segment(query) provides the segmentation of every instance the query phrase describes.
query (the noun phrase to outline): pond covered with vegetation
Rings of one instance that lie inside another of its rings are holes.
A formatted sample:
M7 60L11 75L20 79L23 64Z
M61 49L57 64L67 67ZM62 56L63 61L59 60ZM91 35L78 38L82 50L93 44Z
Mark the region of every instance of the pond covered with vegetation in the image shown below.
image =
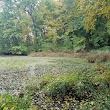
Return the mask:
M39 77L44 74L50 72L48 71L52 69L51 68L52 64L54 67L55 65L53 61L55 61L55 58L51 58L45 57L46 58L40 57L34 57L18 56L1 56L0 59L0 63L1 61L0 66L0 93L4 92L8 91L6 92L17 90L21 89L25 84L27 81L28 83L30 79L31 81L34 76L35 78Z
M73 69L68 65L63 65L63 60L68 61L66 62L73 61L74 59L66 57L65 58L51 57L37 57L21 56L1 56L0 59L0 88L0 92L11 91L9 90L13 91L18 89L18 90L22 88L27 82L33 78L36 79L40 77L44 74L48 73L52 73L56 74L65 72L72 71L72 70ZM58 63L60 63L60 66L58 66ZM69 70L70 68L71 68L71 70Z
M3 107L4 107L8 105L10 109L11 107L16 108L17 110L21 107L22 108L27 106L27 108L32 107L34 110L33 106L37 110L41 109L46 108L48 109L57 107L58 108L62 110L68 108L70 109L75 108L79 109L80 105L83 109L93 108L97 105L98 110L102 108L109 108L110 94L109 96L110 90L109 92L110 82L109 84L110 74L109 59L105 61L105 56L107 55L107 59L109 54L104 54L100 53L95 54L91 53L87 54L88 56L85 55L81 53L78 54L74 53L74 57L65 57L67 56L59 57L48 57L48 53L46 57L38 57L36 52L37 57L25 56L2 56L1 55L0 60L2 63L0 65L0 92L3 94L7 93L11 95L12 96L1 95L1 99L2 99L0 103ZM19 102L19 104L23 101L28 104L23 104L19 105L18 106L18 108L14 107L15 105L16 107ZM2 105L7 100L11 100L11 105L8 101L5 106ZM21 101L20 97L23 97Z

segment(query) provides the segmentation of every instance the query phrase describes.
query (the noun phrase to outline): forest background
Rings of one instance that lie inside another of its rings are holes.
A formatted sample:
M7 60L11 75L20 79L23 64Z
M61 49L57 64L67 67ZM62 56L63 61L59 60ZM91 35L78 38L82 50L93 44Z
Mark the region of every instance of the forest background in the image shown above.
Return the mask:
M83 50L90 51L88 50L97 49L102 49L100 50L110 49L110 2L106 0L1 0L2 6L0 14L0 53L3 54L11 54L26 55L30 53L31 52L46 51L50 51L54 52L59 51L66 51L79 52Z

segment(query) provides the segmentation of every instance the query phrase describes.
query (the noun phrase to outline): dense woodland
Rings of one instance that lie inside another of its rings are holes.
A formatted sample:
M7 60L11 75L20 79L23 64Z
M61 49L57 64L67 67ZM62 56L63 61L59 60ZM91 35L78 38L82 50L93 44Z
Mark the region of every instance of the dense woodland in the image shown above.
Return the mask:
M107 0L0 0L3 1L2 10L0 13L0 53L3 54L23 54L25 55L33 51L66 51L70 50L71 51L78 52L82 50L101 49L109 48L110 44L110 2Z

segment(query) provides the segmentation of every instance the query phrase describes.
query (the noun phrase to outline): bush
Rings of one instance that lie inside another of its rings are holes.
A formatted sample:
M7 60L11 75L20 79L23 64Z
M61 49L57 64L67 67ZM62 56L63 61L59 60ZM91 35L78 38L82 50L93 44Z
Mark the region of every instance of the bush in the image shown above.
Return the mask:
M97 62L106 62L107 60L107 55L102 53L100 54L98 54L97 57Z
M79 100L89 98L90 95L93 88L93 84L92 83L88 78L84 77L80 74L79 73L76 73L72 74L67 74L59 75L58 77L54 78L54 80L49 82L42 89L45 93L50 93L49 95L53 98L64 98L65 96L69 96L69 95L73 97L74 97Z
M54 97L61 98L59 97L64 97L64 96L68 94L66 93L70 91L68 91L70 88L71 86L71 90L74 86L75 80L77 80L77 78L73 77L71 76L73 75L68 74L70 75L60 75L57 77L53 79L55 80L51 82L46 85L43 89L45 92L46 93L51 93L52 99Z
M27 55L28 53L28 51L27 47L23 46L14 46L13 48L12 46L11 52L12 54L19 55Z
M88 56L89 54L89 53L83 50L79 51L81 52L75 53L74 52L74 57L77 58L84 58Z
M30 82L30 83L25 85L25 90L27 94L28 92L28 96L29 94L32 95L37 91L40 89L39 88L37 82Z
M0 95L0 110L22 110L20 109L24 110L28 110L26 109L30 108L30 104L29 101L30 99L26 97L21 99L22 98L15 97L8 95Z
M80 51L85 49L86 45L85 47L85 38L81 37L74 36L74 40L73 38L74 44L74 52L80 52Z
M96 61L96 56L89 56L88 58L87 56L87 61L90 63L95 63Z
M47 85L48 84L54 81L54 80L56 76L51 74L47 75L44 75L40 80L40 84L39 84L41 89Z
M106 57L107 61L110 61L110 54L107 54Z
M91 100L82 101L78 107L80 107L77 109L84 110L109 110L110 108L110 93L109 95L110 91L110 90L106 88L102 89L99 91L95 91L97 92L93 94L95 94L95 98Z
M110 54L102 53L90 53L88 57L87 56L87 60L89 63L102 62L110 61Z
M106 87L104 86L109 87L110 87L110 72L104 72L104 73L96 75L94 78L94 83L99 86L102 87Z
M102 51L107 51L105 52L110 53L110 46L106 46L99 49Z

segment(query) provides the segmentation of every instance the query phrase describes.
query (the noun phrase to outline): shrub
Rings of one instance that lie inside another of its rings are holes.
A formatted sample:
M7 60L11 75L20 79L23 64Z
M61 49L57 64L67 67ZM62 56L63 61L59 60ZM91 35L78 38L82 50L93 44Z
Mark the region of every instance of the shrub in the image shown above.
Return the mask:
M89 56L89 53L85 51L81 50L83 51L77 52L79 53L74 53L74 57L77 58L83 58L87 56L88 54Z
M110 61L110 54L107 54L106 57L107 61Z
M30 82L30 83L25 85L25 89L26 93L31 94L29 95L33 95L37 90L38 92L39 88L37 82Z
M63 98L67 95L68 97L69 95L74 97L79 100L84 99L89 98L90 95L93 88L92 89L93 85L89 79L85 77L84 78L81 74L77 73L73 73L75 74L67 74L59 75L58 77L54 78L54 81L49 82L42 90L46 93L50 93L49 96L50 94L52 98Z
M21 55L27 55L28 54L28 50L27 47L23 46L14 46L13 48L12 46L11 52L12 54Z
M98 85L102 87L106 87L104 86L109 87L110 87L110 72L104 72L104 73L96 75L94 78L94 84L95 82L97 86Z
M90 63L95 63L96 59L96 56L89 56L88 58L87 56L87 61Z
M110 108L110 93L109 95L110 91L110 90L106 88L102 89L96 92L96 94L94 91L95 97L95 98L91 100L88 100L80 102L80 105L78 106L79 108L77 109L84 110L109 110Z
M106 46L99 49L102 51L106 51L106 53L110 53L110 46Z
M110 55L108 54L103 53L99 53L93 54L95 53L90 53L88 57L87 56L87 60L89 63L102 62L110 61Z
M80 52L80 51L85 49L86 45L85 47L85 38L84 37L80 37L80 38L76 36L75 35L73 40L74 42L74 52Z
M49 84L45 86L43 90L47 93L49 93L50 92L52 97L58 97L56 98L63 97L68 94L66 93L70 91L67 90L70 90L74 87L75 81L78 79L74 77L76 76L72 77L74 76L69 74L69 75L64 74L66 75L60 75L56 78L53 79L55 80L49 83L47 83Z
M54 81L54 80L56 76L51 74L47 75L45 75L40 79L40 83L39 84L41 89L47 85L48 84Z
M30 108L30 104L29 101L30 99L26 97L21 99L22 98L15 97L8 95L0 95L0 110L22 110L20 109L24 110L28 110L26 109Z
M102 53L100 54L98 54L97 57L97 62L106 62L107 60L107 55Z

